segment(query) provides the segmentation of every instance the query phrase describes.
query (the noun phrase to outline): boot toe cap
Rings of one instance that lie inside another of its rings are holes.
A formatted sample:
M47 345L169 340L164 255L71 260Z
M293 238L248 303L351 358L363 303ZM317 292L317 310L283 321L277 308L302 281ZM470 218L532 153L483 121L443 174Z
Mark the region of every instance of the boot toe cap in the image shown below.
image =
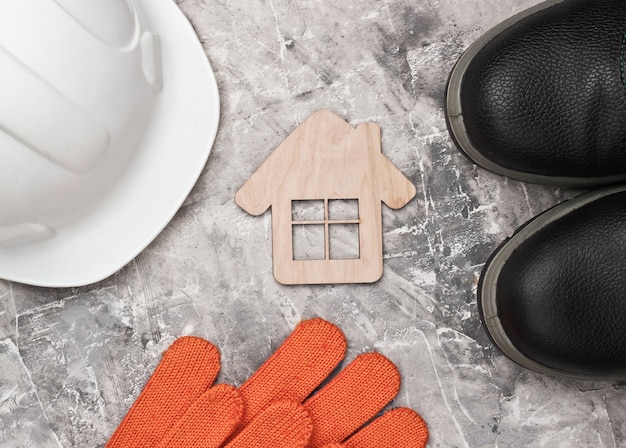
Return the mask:
M562 203L561 210L568 207L572 210L551 221L549 216L560 213L558 206L538 218L544 224L526 226L506 243L486 267L479 290L484 322L489 333L503 352L523 365L540 371L592 379L626 379L626 277L623 272L626 265L626 191L613 195L602 197L583 206Z

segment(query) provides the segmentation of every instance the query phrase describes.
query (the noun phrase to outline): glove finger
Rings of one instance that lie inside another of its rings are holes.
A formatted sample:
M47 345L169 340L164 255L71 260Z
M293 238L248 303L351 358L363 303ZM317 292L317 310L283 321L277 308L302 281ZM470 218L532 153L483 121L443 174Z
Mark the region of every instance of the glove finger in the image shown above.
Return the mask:
M313 430L313 424L307 411L301 404L287 401L279 401L269 406L255 418L224 447L227 448L306 448Z
M218 385L208 389L195 401L185 414L170 430L157 446L157 448L218 448L227 440L237 427L243 414L243 401L239 393L234 387L227 385Z
M414 410L407 408L396 408L387 412L359 431L341 445L344 448L425 448L428 438L428 429L423 419Z
M131 446L135 448L152 447L162 438L176 421L181 418L192 403L215 381L220 367L220 355L217 348L204 339L188 336L177 339L168 349L141 393L107 444L105 448L126 448Z
M345 356L346 342L343 333L333 324L318 318L302 322L295 328L293 332L273 354L240 388L245 404L244 425L248 423L272 402L284 400L300 403L312 393L330 374Z
M380 353L366 353L359 356L317 393L304 403L311 416L314 423L314 432L309 446L315 448L330 443L343 441L382 410L398 393L400 385L400 375L395 365Z

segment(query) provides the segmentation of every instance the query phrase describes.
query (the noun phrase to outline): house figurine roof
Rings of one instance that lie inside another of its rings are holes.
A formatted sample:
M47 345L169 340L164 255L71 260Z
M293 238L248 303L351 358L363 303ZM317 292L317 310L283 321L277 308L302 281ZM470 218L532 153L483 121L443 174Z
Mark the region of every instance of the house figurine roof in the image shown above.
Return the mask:
M355 128L327 109L312 114L283 141L239 190L235 198L237 204L251 215L260 215L272 206L272 222L274 275L280 283L290 284L333 283L363 283L377 281L382 274L382 217L381 201L391 208L397 209L407 204L416 194L415 186L381 153L380 128L376 123L361 123ZM294 226L315 226L324 226L323 256L295 260L293 243ZM349 258L332 258L331 226L357 226L358 249L357 255ZM302 220L294 216L293 209L295 201L319 201L323 206L323 212L315 219ZM332 201L353 200L358 204L358 213L349 220L332 217Z

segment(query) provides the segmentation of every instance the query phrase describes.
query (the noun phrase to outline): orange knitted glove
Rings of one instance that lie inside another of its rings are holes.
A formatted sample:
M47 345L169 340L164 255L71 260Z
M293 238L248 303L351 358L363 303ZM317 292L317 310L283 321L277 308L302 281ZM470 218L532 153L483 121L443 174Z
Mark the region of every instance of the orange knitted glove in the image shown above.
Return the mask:
M362 429L342 443L332 442L322 448L425 448L428 438L428 430L426 425L422 418L412 409L400 407L391 410L387 412Z
M347 447L351 448L388 447L424 447L428 434L425 424L415 412L402 408L390 411L351 437L352 433L376 415L397 393L400 380L396 367L382 355L370 353L359 356L316 394L304 401L331 372L345 354L345 339L339 329L319 318L299 324L291 335L254 375L237 390L225 385L210 387L219 369L219 354L213 346L201 339L188 337L177 340L168 351L142 393L108 444L107 448L156 446L160 448L193 447L217 448L223 446L230 448L275 447L295 448L312 447ZM231 434L235 434L227 444L222 444Z
M257 433L266 433L268 428L283 432L281 443L287 443L284 438L294 418L297 422L290 436L297 440L310 437L299 433L312 425L309 416L299 405L334 369L344 357L346 348L345 338L337 327L321 319L314 319L300 323L294 331L257 372L238 389L223 385L211 387L220 369L219 350L205 340L194 337L182 337L176 340L168 350L142 392L107 444L106 448L198 447L217 448L238 429L247 424L245 431L240 431L239 440ZM251 422L263 409L268 413L264 417L275 425L264 425L262 419ZM286 421L283 427L278 427L281 418Z
M183 337L175 341L165 353L157 368L140 395L107 444L105 448L142 448L154 447L166 434L174 423L183 417L196 400L215 388L209 389L217 376L220 366L220 357L218 349L205 340L194 337ZM240 400L233 400L235 409L241 414L243 406ZM228 389L221 388L224 394L228 394ZM219 415L228 416L228 411ZM230 434L228 430L225 438Z

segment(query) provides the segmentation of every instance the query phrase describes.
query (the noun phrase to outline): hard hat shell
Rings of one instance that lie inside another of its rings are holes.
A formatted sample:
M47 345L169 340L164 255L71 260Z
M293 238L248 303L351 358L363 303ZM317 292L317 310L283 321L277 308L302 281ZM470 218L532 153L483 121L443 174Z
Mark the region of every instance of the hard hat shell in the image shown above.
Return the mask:
M8 0L0 3L0 278L41 286L80 286L106 278L130 261L158 235L181 205L203 169L215 137L219 116L219 101L216 81L203 49L188 21L172 0Z

